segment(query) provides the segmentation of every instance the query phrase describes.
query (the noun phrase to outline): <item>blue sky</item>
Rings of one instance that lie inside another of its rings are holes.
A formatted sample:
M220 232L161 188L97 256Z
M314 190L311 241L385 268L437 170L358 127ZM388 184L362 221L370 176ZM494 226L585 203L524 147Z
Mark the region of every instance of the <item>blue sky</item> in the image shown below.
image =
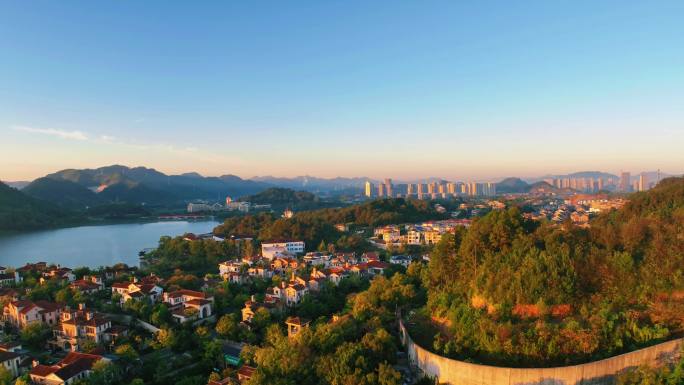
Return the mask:
M438 176L456 179L485 179L511 175L528 176L592 169L639 172L645 170L684 172L684 1L633 2L629 1L426 1L171 2L167 1L12 1L3 3L0 25L0 180L31 179L62 168L95 167L113 163L154 167L169 173L196 171L210 176L231 173L246 177L265 175L361 176L407 178Z

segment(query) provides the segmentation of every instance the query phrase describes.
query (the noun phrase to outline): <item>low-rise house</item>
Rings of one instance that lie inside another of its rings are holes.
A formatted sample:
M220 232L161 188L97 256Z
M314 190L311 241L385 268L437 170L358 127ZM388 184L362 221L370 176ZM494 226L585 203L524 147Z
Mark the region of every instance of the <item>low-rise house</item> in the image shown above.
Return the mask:
M0 366L4 366L12 375L14 377L20 376L20 367L21 355L17 351L12 348L6 350L0 347ZM19 350L21 347L19 344Z
M17 290L10 288L0 288L0 303L6 303L19 300L19 293Z
M399 242L401 236L399 227L392 225L382 227L374 229L374 233L375 237L382 240L386 243L394 243Z
M273 272L269 269L265 267L257 266L253 267L250 267L247 271L248 275L253 278L256 277L260 278L265 279L271 278L273 276Z
M272 260L270 267L272 271L279 273L283 273L287 268L296 269L299 267L299 263L296 259L292 258L276 258Z
M242 322L249 326L253 319L259 309L264 308L272 314L277 312L281 310L282 306L280 300L276 298L270 297L266 297L264 301L260 303L256 301L255 296L251 296L250 300L246 301L244 307L241 311L242 315Z
M244 365L238 370L237 374L238 380L241 383L245 383L247 382L253 377L255 372L256 372L256 368L250 366Z
M47 263L45 262L39 262L35 263L26 263L26 265L18 268L16 269L21 275L32 272L42 272L46 270L47 268Z
M341 281L343 279L349 277L349 272L342 267L334 267L327 270L326 271L328 278L331 282L337 286Z
M62 311L63 305L41 300L33 302L25 300L9 302L3 309L3 317L5 321L18 328L21 329L34 323L42 323L51 326L57 325Z
M109 361L108 359L99 355L74 352L70 352L64 359L53 365L36 365L31 369L29 373L31 380L34 384L47 385L67 385L86 378L89 376L95 363L101 360Z
M120 282L112 284L112 293L121 295L120 304L121 306L129 300L136 301L146 300L150 303L153 303L157 301L162 297L163 289L155 283L151 283L152 279L148 279L144 281L139 281L135 278L133 282Z
M88 294L94 293L104 289L104 283L101 277L95 276L85 276L80 280L76 280L69 285L73 290L77 290L83 293Z
M101 314L86 308L85 304L79 304L78 310L65 309L61 314L59 326L52 330L56 339L51 344L67 351L78 351L80 344L84 341L91 341L99 344L108 340L107 330L112 327L111 321L107 319Z
M328 267L333 256L317 252L312 252L308 253L304 256L304 263L310 266Z
M129 333L129 328L125 326L117 325L113 325L104 332L104 337L105 341L114 343L121 338L127 337Z
M307 283L311 291L319 291L321 288L324 282L328 280L328 276L323 272L314 267L310 275L310 277Z
M8 269L4 267L0 266L0 286L12 286L17 284L21 282L21 278L18 271L8 271Z
M401 255L397 255L395 256L391 256L390 259L390 264L394 264L399 265L406 267L408 267L411 262L412 262L412 258L409 256Z
M297 317L289 317L285 322L287 327L288 333L288 337L293 337L300 333L303 329L308 327L311 321L303 318Z
M290 284L286 287L284 291L285 295L285 302L287 306L296 306L301 302L305 295L309 293L309 290L306 285L299 283L293 283L295 284Z
M359 263L361 264L357 264L349 266L345 266L345 270L351 273L363 275L366 275L368 272L368 264L366 263Z
M379 257L377 253L375 252L364 252L361 257L361 261L365 263L375 260L375 261L379 260Z
M247 281L246 277L242 275L239 273L229 272L231 273L226 273L222 275L224 280L229 281L227 282L238 284L242 284L246 282Z
M41 282L43 284L46 280L53 279L61 280L69 282L73 282L75 280L75 276L70 268L62 267L58 265L55 267L49 268L42 273Z
M281 282L280 286L276 286L268 289L266 295L268 298L277 299L281 301L288 306L295 306L299 304L305 295L309 293L309 290L305 283L293 281L289 283Z
M385 270L389 267L389 264L379 261L372 261L367 263L368 271L369 274L374 275L383 274Z
M164 293L164 301L169 307L174 318L181 323L196 319L202 319L212 316L212 309L213 297L207 297L205 293L191 290L182 289L168 293Z
M219 274L222 276L229 273L240 273L242 268L243 268L243 263L235 261L224 261L226 262L221 262L219 265Z
M136 271L136 267L130 267L122 262L111 267L106 267L103 271L106 280L110 280L118 278L124 276L130 276L134 275ZM151 250L153 249L148 249Z
M572 212L570 216L571 219L574 224L580 226L587 226L589 223L590 218L589 215L586 211L582 211L578 210L579 211Z

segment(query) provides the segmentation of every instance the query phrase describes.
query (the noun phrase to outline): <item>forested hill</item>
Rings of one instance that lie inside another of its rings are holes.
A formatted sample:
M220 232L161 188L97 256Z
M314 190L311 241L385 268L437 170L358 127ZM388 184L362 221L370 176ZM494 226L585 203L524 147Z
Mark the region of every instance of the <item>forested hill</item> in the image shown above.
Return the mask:
M62 206L78 209L103 203L104 200L91 190L76 183L66 180L55 179L43 177L35 180L25 187L21 192L35 198Z
M525 220L516 209L494 212L474 222L471 228L447 237L434 249L424 283L428 290L428 303L424 315L439 333L427 332L427 344L442 354L484 362L519 366L560 365L606 357L667 339L684 331L684 178L665 180L650 191L631 195L630 203L620 210L604 214L592 222L589 230L569 225L558 226Z
M407 200L401 198L370 201L362 204L341 208L322 209L310 211L298 212L291 219L280 218L268 213L230 218L213 230L215 234L224 236L239 235L253 236L262 241L283 238L305 240L308 249L314 248L323 241L328 244L339 241L341 238L352 243L343 245L355 248L362 239L354 236L343 236L333 225L340 223L353 223L360 226L372 226L396 223L416 222L432 219L442 219L445 215L437 213L427 201Z
M75 219L71 212L57 208L48 203L28 196L19 191L0 182L0 231L14 231L29 230L68 224Z
M270 188L256 194L243 197L239 200L259 204L297 204L303 202L312 202L318 199L313 193L302 191L296 191L286 188Z

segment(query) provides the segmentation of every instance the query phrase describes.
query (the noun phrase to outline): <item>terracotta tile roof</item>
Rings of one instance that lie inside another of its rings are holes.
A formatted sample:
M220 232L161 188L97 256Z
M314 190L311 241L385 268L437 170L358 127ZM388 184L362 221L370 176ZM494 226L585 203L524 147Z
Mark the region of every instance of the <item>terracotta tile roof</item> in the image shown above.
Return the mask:
M44 365L37 365L30 370L30 374L33 375L41 377L45 377L53 373L59 369L59 367L56 367Z
M208 385L229 385L234 383L234 381L232 378L228 377L221 380L215 381L217 380L210 380L208 383Z
M189 290L185 289L181 289L176 291L175 291L168 294L169 297L174 298L185 296L199 298L204 298L206 297L205 293L197 291Z
M38 307L31 303L21 309L19 312L21 314L26 314L28 313L35 308L37 308Z
M87 359L95 362L104 357L94 354L83 353L77 352L69 352L66 357L59 362L58 365L68 365L73 363L80 359Z
M56 303L43 300L38 300L34 303L38 306L48 312L51 312L56 311L62 309L64 305L60 303Z
M69 285L76 288L88 290L99 289L100 287L99 285L93 282L85 280L77 280L73 282Z
M198 306L205 305L211 303L211 301L204 299L193 299L189 301L184 302L187 304L185 305L191 305Z
M238 375L247 378L251 378L256 370L256 368L245 365L243 365L238 371Z
M95 362L99 361L102 357L98 355L85 354L83 353L70 352L65 359L61 361L58 365L63 366L53 373L65 381L87 370L90 370Z
M300 326L304 326L309 324L311 321L307 319L298 317L289 317L286 321L287 324L292 324Z
M389 267L389 264L379 261L370 261L366 264L371 268L380 268L384 269Z
M156 287L156 285L152 283L145 283L147 284L136 285L139 289L142 292L148 294Z
M32 302L27 300L19 300L17 301L12 301L11 304L15 307L19 308L27 306L32 305Z

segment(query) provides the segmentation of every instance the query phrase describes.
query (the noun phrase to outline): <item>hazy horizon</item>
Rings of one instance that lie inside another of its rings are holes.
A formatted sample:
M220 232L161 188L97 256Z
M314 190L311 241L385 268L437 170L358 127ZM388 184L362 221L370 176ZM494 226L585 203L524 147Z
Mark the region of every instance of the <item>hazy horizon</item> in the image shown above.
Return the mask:
M494 179L508 176L531 177L588 170L639 172L652 169L681 174L684 163L684 97L683 2L671 1L652 3L531 1L524 7L506 2L469 3L325 2L176 3L108 2L11 2L0 13L0 165L1 180L30 180L64 168L93 168L110 164L142 165L172 174L195 171L205 175L235 174L245 178L261 175L291 177L300 175L414 179L436 175L449 179Z
M141 165L131 165L120 163L115 164L103 165L92 167L85 167L82 169L97 169L103 167L118 165L132 168L139 167L143 167L156 170L167 175L179 175L189 173L197 173L204 177L219 177L225 175L234 175L246 180L251 180L259 178L284 178L288 179L300 177L307 177L327 179L342 178L363 178L375 181L381 181L388 177L399 183L405 182L412 183L435 179L441 179L449 181L486 181L495 182L512 177L516 177L526 180L531 180L556 175L564 175L585 172L599 172L612 174L619 177L622 171L630 172L632 177L635 177L642 173L650 173L660 171L663 176L671 175L676 176L684 175L684 172L671 172L668 170L622 170L616 171L600 169L574 170L566 172L551 172L543 174L536 174L530 175L516 174L486 177L480 176L469 177L436 175L425 175L414 177L401 178L390 175L380 175L376 176L364 175L339 175L331 176L309 175L254 175L250 176L237 174L228 172L208 175L192 170L187 170L179 172L168 172L163 169ZM28 182L65 169L59 170L53 170L47 173L34 178L18 179L11 179L3 178L0 174L0 181L5 182Z

